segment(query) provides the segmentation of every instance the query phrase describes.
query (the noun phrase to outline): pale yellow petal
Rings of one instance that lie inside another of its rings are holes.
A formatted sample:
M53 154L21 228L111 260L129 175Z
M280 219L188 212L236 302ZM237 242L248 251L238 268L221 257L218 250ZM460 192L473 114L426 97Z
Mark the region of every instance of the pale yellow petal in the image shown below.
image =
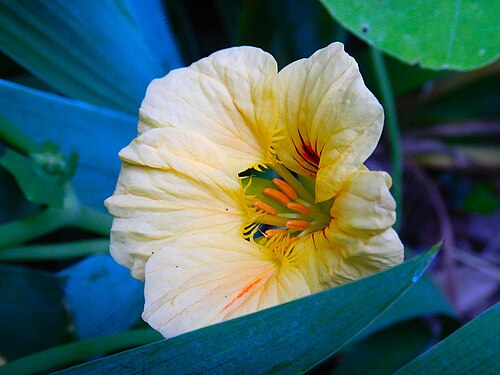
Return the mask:
M139 132L142 133L152 128L169 127L188 129L203 135L219 146L227 158L225 162L235 175L240 172L270 159L270 149L277 130L277 66L272 56L258 48L248 47L236 47L217 52L195 63L188 67L171 71L166 77L154 80L149 86L140 110Z
M306 255L298 267L312 292L317 292L352 281L359 279L401 263L403 259L403 247L396 232L392 228L372 236L356 236L342 231L333 221L327 228L306 237L298 242L294 251L301 252Z
M105 203L114 218L111 234L111 253L117 262L131 269L133 276L140 279L144 278L144 264L152 254L160 251L175 237L210 228L215 232L229 232L238 233L248 220L245 197L238 177L231 177L216 167L213 159L217 160L217 148L209 141L200 136L189 137L182 133L189 132L175 129L158 129L145 133L119 154L128 162L123 163L117 187L112 197L108 198ZM185 149L191 150L186 154L181 153Z
M144 320L166 337L170 337L212 324L260 310L310 293L300 273L292 267L281 267L276 260L259 250L259 245L229 234L215 234L211 232L205 234L201 233L188 237L179 238L164 251L153 255L146 265L145 290L145 309L143 315Z
M278 155L285 165L297 173L312 177L316 175L316 201L324 201L333 197L340 189L346 177L349 173L357 170L373 151L379 139L383 123L383 110L374 96L365 86L356 62L345 52L342 43L334 43L318 51L309 58L296 61L279 72L278 79L281 95L281 107L280 127L287 135L278 149Z
M189 174L191 165L200 167L200 164L225 172L227 175L236 179L237 176L231 172L231 168L227 166L227 155L216 145L207 138L193 131L186 129L164 128L150 130L132 141L131 144L120 151L119 156L123 161L133 164L145 166L158 169L168 170L172 170L180 173Z
M403 246L396 232L391 228L376 235L372 236L354 236L350 233L343 232L338 226L333 225L329 235L329 239L334 249L342 254L344 261L339 263L336 269L335 276L336 282L343 283L355 280L394 266L402 262L404 257Z
M341 190L336 197L331 211L331 215L336 221L339 227L343 230L354 234L358 233L375 234L386 230L394 224L396 204L389 190L392 182L390 177L387 173L383 172L358 171L348 175L346 182Z

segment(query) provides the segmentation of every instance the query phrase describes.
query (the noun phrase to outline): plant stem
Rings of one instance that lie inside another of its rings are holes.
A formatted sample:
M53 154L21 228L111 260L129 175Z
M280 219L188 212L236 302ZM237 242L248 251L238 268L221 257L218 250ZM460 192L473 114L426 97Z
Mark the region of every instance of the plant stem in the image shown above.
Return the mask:
M399 229L401 221L403 208L403 161L402 148L400 136L398 119L395 104L395 100L388 73L385 64L383 55L377 48L370 47L371 56L375 74L382 98L383 105L385 109L388 135L391 153L393 186L392 190L397 206L396 210L397 218L395 226L396 230Z
M80 206L79 212L75 220L70 225L96 234L105 236L109 236L110 231L112 222L112 218L109 214L105 214L85 206Z
M9 123L4 117L0 116L0 139L4 140L8 144L12 147L23 153L28 154L38 149L38 144L24 133Z
M157 332L149 328L146 328L105 335L90 339L59 346L33 354L6 364L0 368L4 374L32 374L44 372L78 362L84 361L90 357L100 354L105 354L143 345L162 339L161 335Z
M44 260L67 259L83 257L94 254L100 254L109 252L109 239L93 239L91 240L75 241L71 242L51 244L30 245L3 249L0 249L0 261L10 262L11 261L31 261Z
M72 219L64 209L53 209L49 208L45 210L28 217L17 220L0 225L0 249L13 246L30 241L42 236L50 233L67 225Z
M73 226L97 234L108 236L110 231L112 219L110 215L105 214L84 206L81 206L69 182L65 189L65 200L63 208L48 208L32 216L4 224L0 224L0 248L8 247L27 242L66 226ZM0 116L0 139L4 140L6 143L20 151L27 154L37 150L39 146L35 141Z
M68 185L66 191L66 195L63 208L48 208L31 216L0 225L0 248L12 247L35 239L64 227L71 226L94 233L105 236L109 235L112 220L111 216L81 205L78 201L70 185Z

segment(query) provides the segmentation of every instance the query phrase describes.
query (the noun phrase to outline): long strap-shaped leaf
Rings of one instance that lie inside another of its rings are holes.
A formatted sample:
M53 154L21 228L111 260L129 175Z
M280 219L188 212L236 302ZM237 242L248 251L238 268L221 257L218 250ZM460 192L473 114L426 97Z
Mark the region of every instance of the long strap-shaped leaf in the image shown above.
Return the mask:
M437 246L426 253L403 264L373 276L253 314L128 351L66 370L62 374L79 374L117 372L121 374L132 374L144 372L156 374L213 373L279 373L288 374L305 372L338 350L369 324L419 279L437 251Z
M164 75L171 67L178 67L180 60L175 43L168 30L152 26L144 27L148 22L137 22L138 15L147 16L151 26L163 22L162 12L160 2L156 0L135 1L132 7L127 0L90 0L86 1L64 0L45 1L41 0L0 0L0 49L41 79L64 94L93 103L135 114L149 82L153 79ZM158 56L159 47L150 43L153 39L150 33L156 30L164 31L156 33L156 38L161 39L162 47L173 57L170 65L163 56Z
M396 375L419 374L431 375L436 374L497 374L500 369L500 302L451 335L433 348L421 355L397 372Z

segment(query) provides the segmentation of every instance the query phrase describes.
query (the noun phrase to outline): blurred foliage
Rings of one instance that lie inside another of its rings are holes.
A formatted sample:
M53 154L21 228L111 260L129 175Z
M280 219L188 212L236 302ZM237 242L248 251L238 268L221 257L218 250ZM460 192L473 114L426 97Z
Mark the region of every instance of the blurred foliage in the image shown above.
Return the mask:
M112 193L119 171L118 151L136 135L136 112L149 81L220 49L237 45L255 45L273 54L281 67L334 41L344 42L347 52L355 57L368 87L381 99L380 73L375 70L370 45L389 54L383 60L402 139L384 136L369 164L372 168L390 170L394 165L392 147L396 141L401 150L403 206L400 234L405 244L419 251L446 237L444 248L431 269L434 281L425 276L397 301L406 286L413 284L410 269L421 258L379 275L308 298L324 308L328 323L310 317L324 314L302 300L295 303L297 313L288 305L195 332L98 362L91 362L86 369L154 366L177 350L185 362L203 372L219 364L244 366L257 358L247 357L249 344L266 350L258 358L263 367L283 361L271 371L305 370L337 351L317 372L389 374L405 366L399 373L438 373L452 360L460 371L478 362L487 373L498 360L499 330L498 305L444 339L447 335L497 302L500 296L500 216L499 207L500 131L499 54L498 2L447 0L415 5L391 0L342 2L299 0L215 0L203 2L187 0L50 1L0 0L0 117L0 263L0 291L0 361L11 361L0 373L30 373L58 368L157 340L159 336L141 324L142 286L106 254L110 222L101 202ZM330 334L320 338L321 324L330 327ZM371 295L360 286L385 289ZM341 304L352 294L351 309ZM301 327L313 331L292 334ZM344 348L353 335L361 331L357 338ZM201 356L192 364L194 349ZM318 344L324 352L313 353ZM228 345L227 334L235 338Z

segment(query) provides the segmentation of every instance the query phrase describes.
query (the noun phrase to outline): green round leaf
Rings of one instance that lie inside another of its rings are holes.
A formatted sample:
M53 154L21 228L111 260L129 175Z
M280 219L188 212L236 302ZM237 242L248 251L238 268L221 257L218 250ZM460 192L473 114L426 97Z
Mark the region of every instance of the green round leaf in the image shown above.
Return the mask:
M419 64L423 67L437 69L471 70L487 64L495 60L498 56L500 45L498 19L493 15L500 14L500 2L484 0L465 1L459 0L409 1L387 0L359 0L347 1L321 0L332 16L353 33L370 44L410 64Z

